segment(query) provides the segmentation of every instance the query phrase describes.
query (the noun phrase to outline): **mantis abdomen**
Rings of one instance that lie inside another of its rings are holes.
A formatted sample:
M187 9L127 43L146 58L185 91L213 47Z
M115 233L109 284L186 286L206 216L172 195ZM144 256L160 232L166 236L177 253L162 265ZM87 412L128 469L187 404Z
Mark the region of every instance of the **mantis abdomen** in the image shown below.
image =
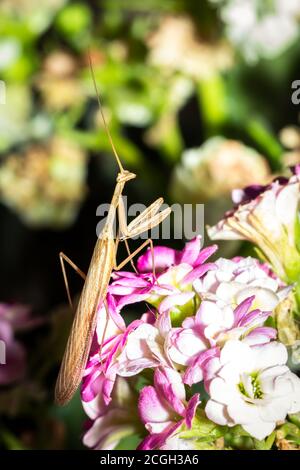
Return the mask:
M96 325L98 307L105 298L112 271L115 261L115 246L114 239L108 236L103 238L98 239L93 254L89 269L76 312L57 381L55 391L55 399L58 404L63 405L70 401L79 385L87 362L92 340Z

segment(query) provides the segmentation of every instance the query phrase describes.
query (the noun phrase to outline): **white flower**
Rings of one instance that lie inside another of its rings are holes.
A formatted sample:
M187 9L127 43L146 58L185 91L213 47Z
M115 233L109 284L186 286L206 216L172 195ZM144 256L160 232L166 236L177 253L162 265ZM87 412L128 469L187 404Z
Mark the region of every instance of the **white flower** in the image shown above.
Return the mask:
M252 305L253 309L257 308L263 311L273 311L281 301L287 297L293 286L285 286L278 277L274 275L267 266L260 263L254 258L248 257L231 260L223 258L218 259L215 263L217 269L210 271L201 279L195 283L195 287L203 298L209 298L218 301L218 305L230 306L234 308L248 297L255 296L254 302Z
M288 181L277 180L265 188L254 186L233 192L233 199L236 204L236 208L225 216L218 224L208 229L209 237L213 240L221 239L228 240L247 240L256 245L265 257L271 264L273 269L280 278L294 280L298 274L300 259L296 244L295 229L298 216L300 184L299 167L296 172Z
M287 350L283 344L276 342L272 342L262 346L250 347L246 344L239 341L232 340L227 342L222 350L219 358L214 358L208 363L206 373L206 384L210 398L205 409L207 417L217 424L230 426L241 425L252 436L257 439L262 440L274 430L277 422L285 419L287 414L300 411L300 379L294 374L289 369L285 364L287 360Z
M299 34L298 22L300 10L300 5L299 0L274 0L266 2L259 0L235 0L223 1L209 0L213 3L219 3L220 15L226 26L226 33L230 41L238 47L249 62L256 62L260 57L265 58L272 58L277 56L295 42Z
M184 75L199 79L206 79L210 77L220 70L226 70L231 66L233 61L231 49L228 45L223 42L211 42L200 40L197 33L193 20L188 16L180 15L165 15L161 21L159 26L150 36L147 42L149 49L149 62L153 65L165 70L183 72Z
M205 141L200 147L188 149L183 152L181 160L176 166L173 173L171 181L171 191L176 199L180 198L182 202L190 201L195 202L203 202L217 199L229 195L233 189L243 187L253 183L254 181L258 184L264 184L270 180L270 170L265 160L258 152L239 141L225 138L220 136L215 136Z
M157 356L153 353L152 349L156 344L155 352L159 352L159 355L163 356L163 351L162 338L160 337L160 333L158 329L152 325L145 323L143 323L130 333L119 357L118 358L118 375L125 377L136 375L146 368L153 368L158 366L160 362Z

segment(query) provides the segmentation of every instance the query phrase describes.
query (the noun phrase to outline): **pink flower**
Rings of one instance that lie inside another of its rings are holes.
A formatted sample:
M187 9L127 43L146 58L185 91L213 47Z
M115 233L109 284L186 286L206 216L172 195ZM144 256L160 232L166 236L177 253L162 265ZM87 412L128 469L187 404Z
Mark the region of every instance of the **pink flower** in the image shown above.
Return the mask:
M130 333L134 331L139 325L143 323L143 319L132 322L127 328L122 317L117 311L114 298L108 293L107 300L109 316L107 320L107 313L103 304L98 313L98 320L96 334L92 347L91 353L86 367L82 383L82 387L81 394L83 402L88 402L92 400L102 391L104 402L108 405L111 399L111 393L115 382L118 369L117 358L124 346Z
M128 337L121 353L118 358L118 374L125 377L135 375L147 368L155 368L159 366L169 367L173 367L172 363L169 356L167 337L171 329L170 315L166 312L158 317L154 324L146 323L140 323L137 327Z
M234 310L228 306L219 306L217 302L205 301L202 302L195 318L195 324L202 329L204 336L209 342L212 347L217 346L221 347L230 339L240 339L251 344L257 344L267 342L276 337L276 331L272 328L263 327L266 320L272 313L269 311L262 311L258 309L251 309L253 303L255 303L255 297L252 296L242 301Z
M0 318L9 322L12 327L15 331L26 331L32 328L40 325L44 323L44 320L40 317L32 317L30 309L26 306L21 304L14 304L0 303Z
M108 407L105 403L103 396L103 391L105 379L103 374L99 381L99 392L93 400L88 402L83 401L83 407L90 419L89 426L83 438L83 443L88 447L99 450L109 450L114 449L123 438L139 432L141 427L136 406L138 395L134 389L134 385L128 380L118 377L112 394L112 399Z
M228 305L224 306L212 301L202 301L196 315L185 319L180 328L173 328L168 337L169 345L168 355L173 362L180 365L187 366L184 375L184 382L191 385L200 381L203 379L203 369L208 358L214 357L229 339L240 339L251 345L267 343L276 337L276 329L263 326L265 321L271 313L269 312L263 312L257 309L251 311L251 306L255 297L250 297L242 302L234 309Z
M201 250L201 236L197 236L196 238L186 244L185 248L181 251L174 250L170 248L161 246L154 247L154 257L155 267L157 272L163 272L172 266L183 264L187 264L195 268L200 266L218 249L216 244ZM149 248L144 255L139 258L137 263L138 271L142 273L147 273L152 272L152 256L151 251Z
M168 295L171 291L168 286L155 285L155 280L152 273L142 274L122 271L112 273L113 281L109 287L109 292L115 297L119 311L124 307L124 306L143 301L149 298L151 291L155 289L156 294L163 296Z
M140 416L150 434L143 440L137 449L144 450L158 449L163 447L167 439L179 432L182 427L191 428L196 409L199 404L199 394L196 394L186 403L185 389L180 374L173 369L165 368L160 368L156 370L154 377L154 386L146 386L141 391L138 405Z
M212 255L217 249L216 245L201 250L201 237L197 237L189 243L188 242L182 252L163 247L154 247L154 253L155 269L157 278L155 280L152 271L152 255L150 249L139 258L137 263L139 274L125 272L113 273L114 280L109 288L109 292L115 296L118 309L120 310L126 305L146 300L150 304L157 308L160 313L170 310L173 316L178 316L183 315L195 304L194 300L195 294L193 284L210 270L215 268L214 263L205 263L208 257Z
M266 264L262 264L256 259L249 257L245 258L239 257L231 260L220 258L215 262L216 269L208 272L197 284L197 290L202 298L214 299L225 305L230 305L234 308L245 299L251 296L255 296L255 307L264 310L273 311L289 294L294 286L286 286L270 269Z
M108 318L104 305L99 309L96 333L93 343L90 356L83 377L81 395L83 402L88 402L94 399L101 391L104 401L108 405L111 399L111 395L117 375L127 377L136 375L147 368L155 368L161 365L173 366L168 359L167 352L164 348L165 337L171 328L170 320L165 316L161 315L156 321L152 312L145 313L141 318L132 322L126 327L125 323L117 308L114 296L107 294Z
M168 348L169 356L173 362L180 365L187 366L201 353L210 347L209 341L204 336L202 327L197 322L197 317L188 317L182 322L182 327L174 328L170 331L168 339L169 349Z
M29 311L26 307L19 305L0 304L0 338L1 342L0 347L0 385L8 385L20 380L24 377L26 370L26 353L24 348L20 342L15 339L15 331L25 329L35 324L35 322L29 317Z

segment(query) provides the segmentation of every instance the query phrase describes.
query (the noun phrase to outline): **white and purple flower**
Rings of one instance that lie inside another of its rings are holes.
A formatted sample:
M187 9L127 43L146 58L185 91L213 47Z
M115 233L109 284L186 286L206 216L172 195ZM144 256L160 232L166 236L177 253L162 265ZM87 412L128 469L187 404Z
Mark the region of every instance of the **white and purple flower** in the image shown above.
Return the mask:
M154 386L146 386L141 390L138 407L141 418L149 434L142 442L139 446L139 450L148 450L164 448L167 440L180 433L181 428L190 429L192 426L192 422L199 404L199 394L194 394L188 402L186 400L185 388L180 374L172 369L165 368L156 370L154 377Z
M141 301L146 301L158 309L159 314L169 310L173 319L180 319L190 312L192 307L197 305L197 297L193 285L195 281L199 279L212 269L216 269L214 263L206 263L207 259L217 250L216 244L201 250L201 237L197 237L187 244L181 252L169 248L161 247L155 247L153 256L155 264L156 280L153 275L152 256L150 249L138 259L137 266L139 273L118 272L113 274L113 281L109 290L116 298L118 310L129 304Z
M102 394L105 383L105 378L103 374L98 381L98 393L92 401L83 401L83 407L90 420L88 424L88 428L84 434L83 443L88 447L99 450L108 450L115 449L122 439L135 433L141 431L141 425L139 421L136 403L138 398L138 395L134 388L134 384L120 377L117 378L109 405L106 404Z
M215 356L228 340L233 339L239 339L251 345L264 344L275 338L277 333L274 328L264 326L264 322L270 316L271 312L263 312L258 309L252 309L252 304L255 297L250 297L239 304L234 310L229 306L219 306L218 303L210 301L202 301L199 309L196 315L185 319L181 328L173 328L170 333L169 338L169 356L173 362L183 365L187 367L184 374L184 382L191 385L200 381L203 379L203 369L208 359Z
M233 190L233 200L236 205L235 209L225 214L224 218L216 225L208 229L208 233L211 239L215 240L219 239L230 240L238 239L247 240L256 245L281 279L287 282L294 282L300 269L300 256L296 244L296 229L298 222L300 179L300 165L294 169L295 174L288 179L284 178L279 178L267 186L253 186L240 190Z
M231 259L219 258L215 263L215 269L208 272L203 278L199 280L196 286L198 292L201 297L215 300L224 305L229 305L234 308L245 299L250 297L255 296L254 304L256 308L266 311L273 311L289 294L294 286L286 286L270 269L268 265L261 263L256 259L251 257L244 258L240 257Z
M275 428L277 422L284 420L289 413L295 413L300 411L300 379L285 365L287 361L287 350L283 344L276 342L271 342L267 344L251 347L247 344L237 340L229 340L222 350L219 357L215 357L206 363L205 374L206 387L210 397L205 409L207 417L215 423L231 427L239 424L254 438L261 440L270 435Z
M142 319L133 321L127 328L122 317L117 311L114 298L108 293L107 302L109 316L107 317L106 309L104 305L99 309L96 333L93 343L91 353L83 377L81 394L83 402L90 402L101 392L104 401L107 406L111 400L111 395L118 371L118 364L117 359L123 349L130 334L139 326L145 322ZM149 367L153 366L153 362L148 364Z
M219 259L214 263L206 263L208 257L216 251L216 246L201 250L200 238L196 237L181 252L161 247L156 248L154 253L155 271L152 265L153 256L149 251L138 260L138 271L114 273L106 301L99 309L97 327L89 360L83 377L82 394L83 405L92 422L83 440L87 446L98 449L114 449L124 437L132 433L143 434L142 424L149 433L139 445L138 449L191 449L204 444L198 432L209 424L215 430L211 436L222 436L221 426L231 427L240 424L253 438L263 439L275 429L277 421L285 419L287 414L300 410L299 380L286 366L286 348L275 341L278 331L265 323L281 302L286 300L291 288L276 276L268 266L252 258ZM126 325L122 315L127 305L147 301L148 310L138 319ZM204 381L209 397L205 410L195 413L200 403L198 394L193 394L192 386ZM201 431L207 440L207 448L214 448L214 440ZM140 379L148 384L141 389L136 386ZM123 389L124 397L132 397L123 402L120 393Z
M34 319L30 316L30 312L28 308L22 305L13 305L1 303L0 306L0 339L4 344L3 352L4 358L1 357L0 366L0 385L10 385L21 380L25 375L27 366L26 362L26 350L20 341L16 339L15 334L16 332L26 330L40 323L40 319Z

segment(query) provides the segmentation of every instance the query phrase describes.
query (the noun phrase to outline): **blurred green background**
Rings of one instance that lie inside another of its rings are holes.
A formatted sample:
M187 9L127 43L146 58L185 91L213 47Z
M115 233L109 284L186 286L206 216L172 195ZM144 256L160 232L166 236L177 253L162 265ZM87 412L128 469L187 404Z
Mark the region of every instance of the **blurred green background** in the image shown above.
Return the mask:
M128 185L129 201L148 204L161 195L170 203L205 203L205 223L213 223L230 205L231 189L253 183L265 183L289 165L300 162L299 104L292 104L292 82L300 78L300 0L201 0L129 1L107 0L72 1L62 0L0 0L0 78L6 85L6 103L0 105L0 321L9 323L14 341L23 355L19 376L10 379L0 376L0 448L80 449L85 418L78 396L67 408L59 409L53 405L53 389L72 316L67 303L58 257L59 251L64 251L82 270L87 271L96 237L96 206L110 200L114 187L117 169L107 138L103 130L89 68L88 55L90 51L106 117L118 152L126 168L137 173L138 179ZM221 247L222 253L229 256L243 252L244 246L228 244ZM82 282L71 273L72 294L79 294ZM20 308L15 305L27 306L26 315L18 319ZM169 244L182 248L183 242L170 240ZM126 254L120 249L120 260Z

